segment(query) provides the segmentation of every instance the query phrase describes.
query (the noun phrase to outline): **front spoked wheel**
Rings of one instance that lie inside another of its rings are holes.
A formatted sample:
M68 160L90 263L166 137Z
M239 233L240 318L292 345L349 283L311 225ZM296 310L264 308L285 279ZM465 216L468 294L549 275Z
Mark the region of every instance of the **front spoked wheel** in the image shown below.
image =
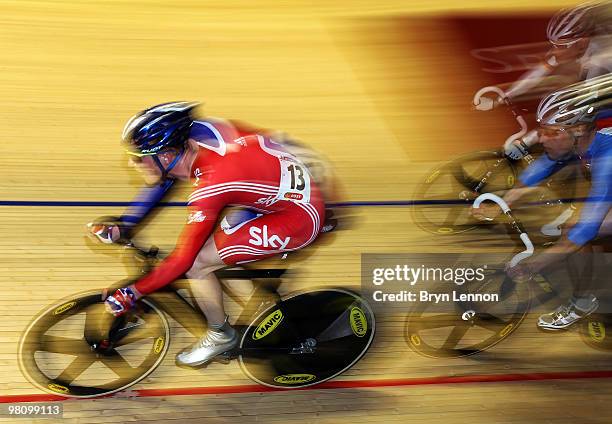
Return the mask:
M417 187L413 198L420 203L412 208L413 219L418 226L428 232L441 235L455 234L467 232L483 224L471 217L469 207L477 196L486 192L502 193L514 186L516 180L517 172L513 164L499 152L477 152L464 155L435 168L427 174Z
M132 314L116 318L105 311L100 291L89 291L64 300L45 309L29 324L20 341L18 354L21 371L28 380L45 391L65 396L86 398L105 395L126 389L145 378L160 364L169 346L169 325L165 316L151 300L141 299Z
M466 295L466 300L453 302L448 310L436 310L436 304L424 303L407 317L405 328L406 341L413 350L425 356L436 358L454 358L472 355L488 349L511 335L524 319L531 305L531 293L528 284L518 283L507 277L504 271L500 269L489 275L484 282L472 287L461 287L456 296ZM444 293L448 292L448 287L444 286ZM489 295L498 295L496 300Z
M364 355L372 342L375 332L375 320L371 307L358 295L346 289L318 289L317 290L290 295L279 302L266 308L258 314L244 334L241 341L239 358L242 369L250 378L263 385L281 388L293 388L309 386L326 381L346 371Z

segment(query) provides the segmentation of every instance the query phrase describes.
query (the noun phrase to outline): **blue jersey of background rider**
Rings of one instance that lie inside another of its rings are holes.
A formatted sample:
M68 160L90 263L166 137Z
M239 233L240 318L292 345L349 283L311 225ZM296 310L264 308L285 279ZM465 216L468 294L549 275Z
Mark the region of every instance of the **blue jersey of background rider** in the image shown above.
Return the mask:
M603 128L596 133L584 157L590 163L591 173L591 190L583 206L578 223L568 231L568 238L572 243L581 246L587 243L596 237L600 227L606 216L612 207L612 128ZM531 164L519 177L520 181L526 186L536 186L543 180L570 163L575 162L579 159L575 157L565 161L554 161L544 155Z

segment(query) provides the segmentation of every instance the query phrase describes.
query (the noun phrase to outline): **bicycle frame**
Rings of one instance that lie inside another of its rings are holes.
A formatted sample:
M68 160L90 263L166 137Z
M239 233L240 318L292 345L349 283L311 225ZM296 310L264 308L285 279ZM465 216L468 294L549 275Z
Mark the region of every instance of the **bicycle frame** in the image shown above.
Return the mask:
M228 279L261 280L266 281L256 281L255 287L248 300L245 301L227 286L222 284L223 292L243 308L236 320L236 326L248 325L253 315L260 307L265 300L275 301L280 299L277 290L281 282L280 277L287 271L283 269L225 269L214 272L220 281ZM188 283L184 282L175 282L166 289L147 296L156 302L161 310L175 320L196 337L200 337L206 332L205 318L197 305L193 305L178 291L184 289L189 290Z
M503 102L509 108L517 122L519 123L521 129L507 138L503 146L502 156L485 175L474 189L475 192L479 193L495 170L507 159L505 153L514 141L521 138L527 133L528 127L524 118L516 106L506 97L504 92L497 87L489 86L481 89L474 95L473 104L476 105L480 104L483 95L489 92L495 92ZM535 159L528 153L521 158L529 164Z

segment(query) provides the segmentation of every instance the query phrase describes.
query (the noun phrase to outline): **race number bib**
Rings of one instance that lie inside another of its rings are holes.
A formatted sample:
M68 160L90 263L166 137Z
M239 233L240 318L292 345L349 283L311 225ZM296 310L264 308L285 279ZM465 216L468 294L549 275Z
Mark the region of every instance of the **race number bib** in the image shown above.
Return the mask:
M311 187L310 176L305 166L298 161L283 159L285 158L279 158L281 170L281 175L279 192L277 197L282 200L287 200L308 203L310 200L310 195Z

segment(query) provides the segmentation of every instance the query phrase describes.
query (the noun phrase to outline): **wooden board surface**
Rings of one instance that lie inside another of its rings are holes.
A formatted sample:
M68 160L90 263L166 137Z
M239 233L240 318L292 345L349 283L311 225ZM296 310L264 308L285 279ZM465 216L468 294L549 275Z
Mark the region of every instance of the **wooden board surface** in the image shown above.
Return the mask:
M496 2L495 9L486 1L400 2L192 2L89 2L3 1L0 5L0 157L2 161L0 201L77 202L73 204L0 205L0 311L0 396L42 394L19 371L16 351L21 334L37 311L55 300L128 276L120 258L85 243L83 225L96 216L121 213L122 207L82 206L79 202L128 202L140 186L137 178L128 167L118 139L127 117L148 105L171 100L200 100L205 114L233 118L284 131L312 145L331 160L344 187L346 201L410 201L422 176L451 152L475 150L483 146L471 145L469 135L480 118L469 111L469 100L435 90L441 64L437 52L452 51L457 41L451 32L418 27L427 43L417 55L398 35L397 18L459 14L547 13L570 2ZM582 379L338 389L279 392L66 401L64 422L146 422L162 421L225 422L328 422L535 423L572 421L579 423L611 422L610 379ZM379 319L379 332L367 356L338 380L351 381L526 373L560 373L610 370L610 354L587 347L575 331L553 335L537 332L531 315L512 338L481 355L453 360L428 358L411 351L404 338L405 315L388 315ZM468 235L445 240L425 232L415 225L410 206L370 206L350 208L355 224L292 262L296 271L282 288L285 292L314 285L359 286L361 253L459 252L478 248ZM175 325L170 350L162 365L134 389L160 389L251 385L236 363L212 365L199 371L175 368L173 355L194 339ZM182 207L167 207L143 233L144 240L171 249L186 215ZM466 118L455 126L445 127L441 116L450 119L457 112ZM479 75L465 73L459 83L477 87ZM510 127L504 122L492 130L500 138ZM169 200L184 201L188 192L185 187ZM511 249L504 240L497 249Z

